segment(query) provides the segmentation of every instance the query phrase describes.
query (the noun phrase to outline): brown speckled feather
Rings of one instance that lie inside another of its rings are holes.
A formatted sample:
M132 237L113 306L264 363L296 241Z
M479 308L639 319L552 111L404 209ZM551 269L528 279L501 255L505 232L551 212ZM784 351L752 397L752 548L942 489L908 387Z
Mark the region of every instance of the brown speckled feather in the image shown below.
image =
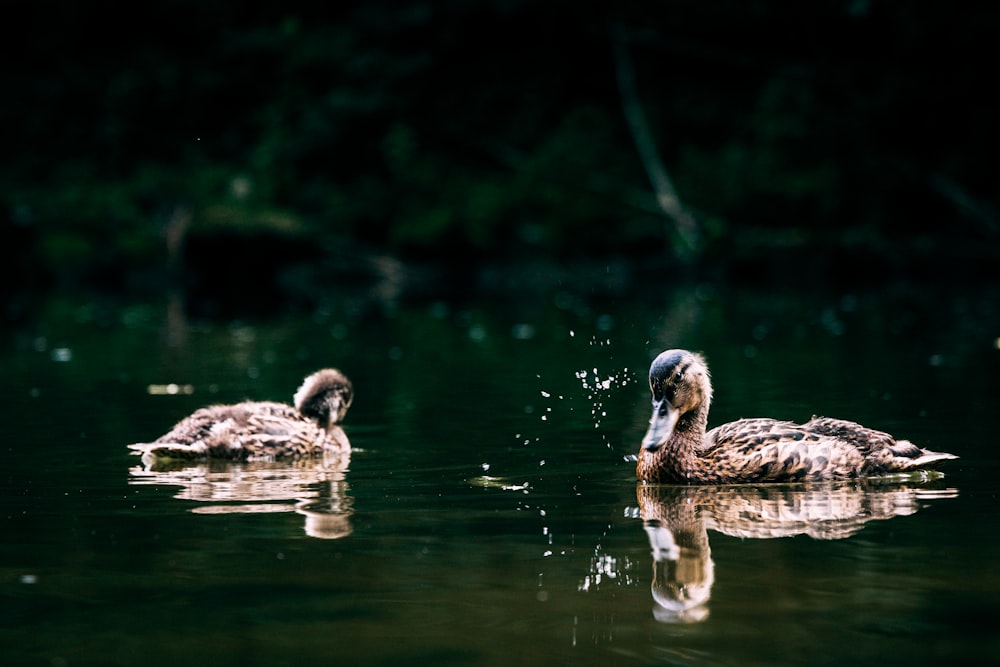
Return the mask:
M295 396L296 406L264 401L260 402L250 401L229 405L218 405L201 408L179 422L168 432L151 443L130 446L148 457L163 459L223 458L237 460L261 460L292 459L317 455L334 450L349 451L350 444L338 423L352 401L352 389L348 380L336 370L326 369L308 377Z
M658 356L650 368L650 384L654 399L654 414L638 458L637 477L648 482L700 484L782 482L874 476L932 468L943 461L957 457L920 448L905 440L896 440L890 435L849 421L817 417L803 424L771 419L741 419L704 432L712 393L707 368L700 356L681 350L670 350Z

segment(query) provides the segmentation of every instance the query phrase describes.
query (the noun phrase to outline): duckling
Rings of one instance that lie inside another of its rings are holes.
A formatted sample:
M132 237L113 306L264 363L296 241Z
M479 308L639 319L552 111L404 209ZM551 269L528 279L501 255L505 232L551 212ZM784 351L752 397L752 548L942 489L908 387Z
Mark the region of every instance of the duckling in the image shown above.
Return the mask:
M339 370L328 368L307 376L293 397L294 406L273 402L247 401L231 405L217 405L201 408L179 422L168 432L151 443L138 443L129 446L143 455L143 460L219 458L235 460L270 460L286 458L292 459L335 452L349 452L350 444L339 424L353 401L353 385Z
M653 414L639 452L636 473L639 481L653 483L709 484L780 482L879 476L932 469L945 460L956 459L955 455L923 449L906 440L896 440L893 436L849 421L815 417L803 424L764 418L742 419L706 431L712 388L706 363L700 355L684 350L666 350L652 361L649 373L649 383L653 398Z

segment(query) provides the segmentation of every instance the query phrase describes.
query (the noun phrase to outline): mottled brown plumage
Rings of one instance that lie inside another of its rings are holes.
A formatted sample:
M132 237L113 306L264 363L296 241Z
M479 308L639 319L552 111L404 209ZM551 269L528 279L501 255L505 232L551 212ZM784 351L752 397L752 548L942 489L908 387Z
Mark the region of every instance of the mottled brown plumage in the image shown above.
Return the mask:
M230 405L218 405L201 408L179 422L168 432L153 442L129 445L148 459L180 459L223 458L235 460L271 460L312 456L334 451L349 451L350 444L338 423L344 416L353 399L353 389L349 380L337 369L324 369L307 377L294 396L294 406L273 402L248 401Z
M701 356L684 350L669 350L660 354L651 364L649 379L653 400L653 415L638 456L637 476L641 481L657 483L708 484L778 482L877 476L935 468L942 461L958 457L920 448L905 440L896 440L890 435L849 421L816 417L803 424L771 419L743 419L720 426L706 433L707 419L712 396L712 390L707 367Z

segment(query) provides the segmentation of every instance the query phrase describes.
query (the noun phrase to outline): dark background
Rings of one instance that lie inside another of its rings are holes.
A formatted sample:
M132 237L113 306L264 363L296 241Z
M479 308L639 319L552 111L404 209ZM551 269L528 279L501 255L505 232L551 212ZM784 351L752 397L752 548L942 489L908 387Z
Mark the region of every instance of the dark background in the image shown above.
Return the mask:
M683 279L848 286L859 282L995 280L998 254L995 63L1000 7L987 3L823 2L488 2L272 3L198 0L140 5L46 1L7 3L0 124L5 158L0 166L3 265L18 277L3 288L8 320L22 316L31 296L56 287L136 296L180 287L192 303L229 303L250 292L256 305L309 306L330 283L392 281L396 293L453 291L482 285L490 267L555 265L585 276L614 265L642 285ZM658 163L670 177L681 206L660 206L650 175Z

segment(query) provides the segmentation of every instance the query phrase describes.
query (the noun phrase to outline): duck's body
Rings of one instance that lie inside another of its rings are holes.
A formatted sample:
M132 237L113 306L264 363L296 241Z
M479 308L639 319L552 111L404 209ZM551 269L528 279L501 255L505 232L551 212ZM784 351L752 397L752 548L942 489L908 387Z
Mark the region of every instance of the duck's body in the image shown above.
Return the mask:
M651 365L649 380L653 398L653 416L638 457L637 476L641 481L655 483L708 484L779 482L878 476L933 468L942 461L958 458L952 454L933 452L850 421L815 417L804 424L768 419L740 419L705 432L712 393L707 367L699 355L683 350L668 350L657 357Z
M294 396L294 406L273 402L248 401L230 405L218 405L201 408L179 422L168 432L151 443L141 443L129 446L147 457L162 459L222 458L236 460L300 458L338 451L349 451L350 444L338 423L344 416L353 399L353 390L350 381L336 369L324 369L307 377Z

